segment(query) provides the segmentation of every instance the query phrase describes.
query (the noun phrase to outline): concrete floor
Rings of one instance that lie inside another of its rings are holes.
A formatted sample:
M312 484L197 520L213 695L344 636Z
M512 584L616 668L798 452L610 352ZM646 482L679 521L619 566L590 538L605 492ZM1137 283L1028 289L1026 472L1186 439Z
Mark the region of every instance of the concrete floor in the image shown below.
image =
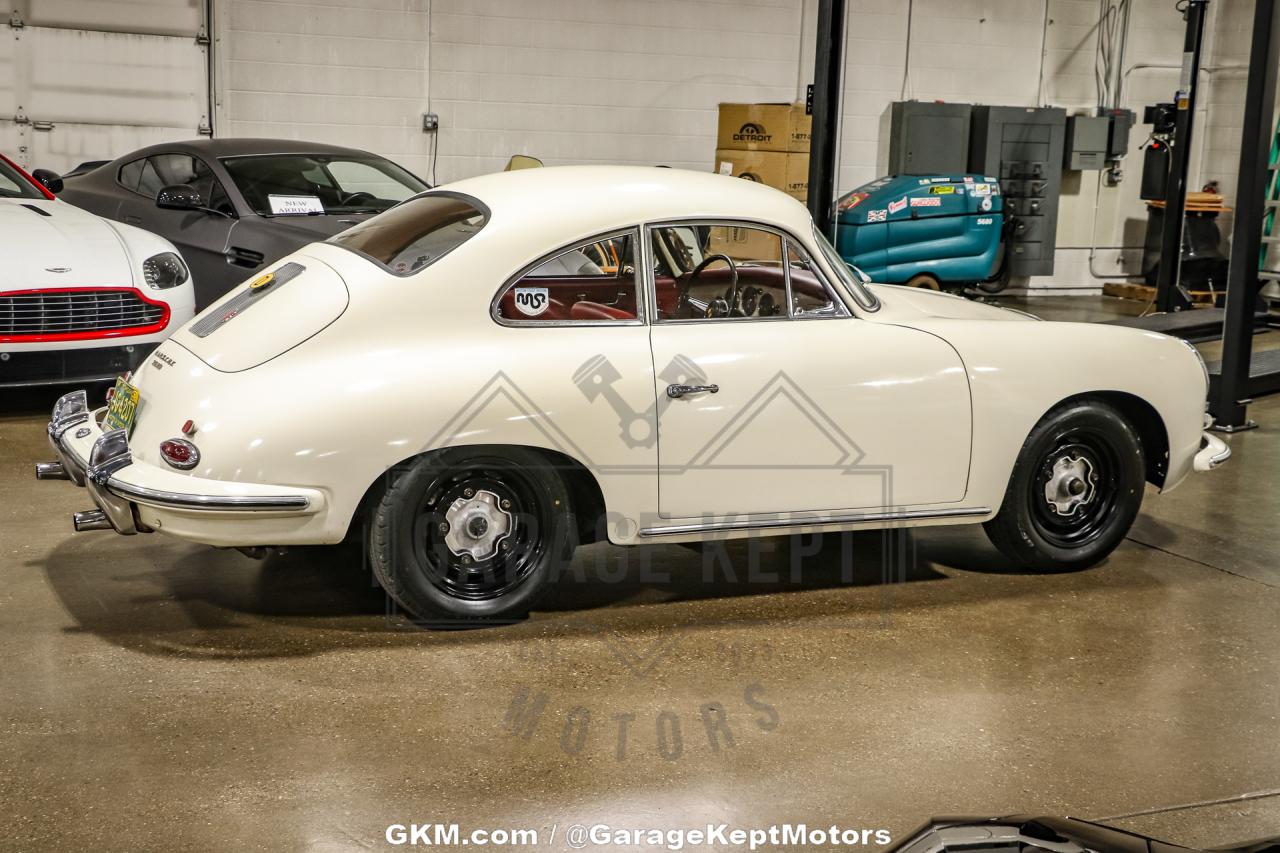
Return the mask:
M386 613L384 599L354 567L332 552L297 552L262 562L157 536L72 535L68 514L88 506L86 495L67 484L35 484L31 464L48 456L42 429L54 392L0 396L0 819L3 850L363 850L382 847L387 824L457 822L465 828L530 827L606 822L614 826L697 826L712 818L746 826L786 822L890 829L898 837L932 814L1038 812L1100 818L1184 805L1114 822L1188 844L1218 844L1280 832L1280 796L1214 804L1239 794L1280 788L1280 569L1275 556L1280 398L1254 404L1262 429L1232 436L1233 462L1164 496L1150 494L1131 538L1103 566L1070 575L1038 576L1017 571L987 545L979 527L915 532L887 586L880 534L832 540L787 581L793 552L784 540L731 549L737 580L702 581L702 555L676 546L582 549L577 564L585 576L619 569L623 580L570 583L558 600L523 624L481 631L424 632ZM544 708L514 734L508 714L521 697Z

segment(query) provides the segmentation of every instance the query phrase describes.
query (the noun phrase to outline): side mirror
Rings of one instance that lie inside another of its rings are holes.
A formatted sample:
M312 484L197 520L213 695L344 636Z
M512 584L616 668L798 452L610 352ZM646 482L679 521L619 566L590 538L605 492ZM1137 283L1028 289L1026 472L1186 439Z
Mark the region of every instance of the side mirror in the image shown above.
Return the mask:
M163 209L180 210L203 210L202 197L192 188L185 185L172 185L161 188L156 197L156 206Z
M47 169L37 169L33 171L32 176L50 192L56 195L63 190L64 184L62 178L56 173Z

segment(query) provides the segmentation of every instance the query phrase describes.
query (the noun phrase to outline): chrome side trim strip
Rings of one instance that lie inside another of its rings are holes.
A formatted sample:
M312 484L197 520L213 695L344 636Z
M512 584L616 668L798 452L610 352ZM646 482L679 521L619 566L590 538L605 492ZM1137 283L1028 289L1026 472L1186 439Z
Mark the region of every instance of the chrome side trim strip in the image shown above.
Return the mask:
M913 510L894 512L880 512L824 517L807 517L784 519L745 520L741 521L678 525L640 529L639 536L646 537L754 529L770 529L855 524L947 518L976 517L990 514L992 510L988 507L975 507L934 510Z
M306 510L310 504L309 498L302 495L258 496L215 496L179 493L149 488L126 483L112 477L106 484L107 489L118 496L144 504L168 508L216 511L252 511L261 512Z

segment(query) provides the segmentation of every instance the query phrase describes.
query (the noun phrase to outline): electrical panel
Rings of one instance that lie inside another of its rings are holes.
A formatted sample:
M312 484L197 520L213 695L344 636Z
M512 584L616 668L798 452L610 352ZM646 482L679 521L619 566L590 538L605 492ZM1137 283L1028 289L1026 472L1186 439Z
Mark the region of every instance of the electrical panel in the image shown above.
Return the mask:
M1099 108L1098 115L1106 117L1109 121L1107 151L1107 159L1116 160L1125 156L1128 152L1130 131L1135 121L1135 113L1131 110L1120 108Z
M1071 170L1102 169L1107 161L1110 122L1107 117L1074 115L1066 118L1064 168Z
M972 108L969 144L969 171L991 176L999 181L1004 198L1005 217L1009 224L1006 239L1009 249L1010 273L1015 276L1048 275L1053 274L1058 211L1064 150L1066 118L1065 110L1053 107L1027 108L977 105Z
M926 175L963 173L967 170L968 148L972 105L968 104L910 101L899 101L891 104L889 157L887 171L888 175Z

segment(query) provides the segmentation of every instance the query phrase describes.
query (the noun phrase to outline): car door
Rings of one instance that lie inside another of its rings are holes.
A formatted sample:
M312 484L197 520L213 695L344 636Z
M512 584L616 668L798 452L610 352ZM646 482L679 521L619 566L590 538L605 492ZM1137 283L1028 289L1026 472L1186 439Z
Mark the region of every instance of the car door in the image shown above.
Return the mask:
M951 346L933 335L905 327L868 321L854 315L801 243L776 230L746 223L703 222L658 224L647 229L655 297L651 338L658 411L658 507L661 518L700 519L797 513L801 515L950 503L964 498L970 454L970 399L964 366Z
M136 169L130 164L120 170L120 181L129 192L121 205L119 216L122 221L162 235L174 243L190 268L194 279L197 310L202 309L228 290L228 236L236 222L235 210L221 183L202 159L189 154L173 152L153 155L142 160ZM173 185L189 185L200 195L203 205L211 211L160 209L154 203L160 188ZM233 273L234 280L239 281L245 275Z

